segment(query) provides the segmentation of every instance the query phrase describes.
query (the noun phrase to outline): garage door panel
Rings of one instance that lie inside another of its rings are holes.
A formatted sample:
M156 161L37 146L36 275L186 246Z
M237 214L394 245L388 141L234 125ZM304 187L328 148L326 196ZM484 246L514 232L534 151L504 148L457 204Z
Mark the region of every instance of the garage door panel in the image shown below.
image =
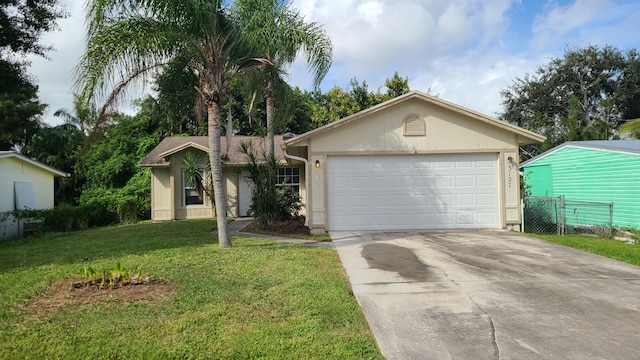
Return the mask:
M456 205L461 206L474 206L476 202L473 194L457 194L456 197Z
M470 228L494 228L498 226L497 165L497 154L443 154L437 155L365 156L330 156L327 163L328 180L329 226L330 230L418 229L463 227Z
M475 178L477 178L477 185L480 187L487 187L494 188L496 185L495 175L479 175Z
M488 207L493 208L497 206L497 199L495 194L489 193L479 193L481 194L477 194L477 204L475 204L479 207Z
M474 187L476 182L475 180L475 176L473 175L456 175L456 187L460 188L461 187Z
M460 213L456 214L457 218L456 219L458 224L461 226L469 225L469 226L474 224L474 218L473 214L466 212L468 213Z

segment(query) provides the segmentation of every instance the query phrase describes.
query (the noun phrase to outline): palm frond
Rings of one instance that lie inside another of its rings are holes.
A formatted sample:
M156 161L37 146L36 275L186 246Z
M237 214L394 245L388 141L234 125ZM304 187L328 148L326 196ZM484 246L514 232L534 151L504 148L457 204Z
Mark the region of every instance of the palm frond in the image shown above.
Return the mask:
M640 118L637 119L629 120L622 125L620 126L618 130L621 135L625 134L637 139L640 139Z

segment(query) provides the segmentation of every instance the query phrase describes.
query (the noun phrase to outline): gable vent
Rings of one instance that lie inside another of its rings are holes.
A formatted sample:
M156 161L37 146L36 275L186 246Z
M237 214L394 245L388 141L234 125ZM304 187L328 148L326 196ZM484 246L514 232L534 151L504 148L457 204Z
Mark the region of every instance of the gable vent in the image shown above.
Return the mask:
M403 124L403 132L404 136L426 136L426 127L424 119L420 115L412 114L405 117Z

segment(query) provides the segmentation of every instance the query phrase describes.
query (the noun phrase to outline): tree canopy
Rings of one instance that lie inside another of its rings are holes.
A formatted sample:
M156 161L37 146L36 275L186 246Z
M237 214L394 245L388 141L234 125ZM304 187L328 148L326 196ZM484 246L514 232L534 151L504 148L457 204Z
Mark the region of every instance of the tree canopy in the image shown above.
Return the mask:
M30 82L22 66L0 59L0 150L8 150L25 145L30 141L37 132L40 127L40 116L47 106L39 102L37 94L37 87Z
M624 52L610 46L601 47L588 46L583 48L567 48L562 58L552 59L549 63L538 68L534 74L528 74L523 78L517 78L511 86L501 92L504 108L500 118L530 130L541 133L548 138L541 150L547 149L566 141L577 140L615 139L618 135L618 127L637 112L640 107L640 76L637 70L640 68L640 59L635 49Z
M39 40L43 32L54 30L56 26L56 20L66 15L57 5L58 0L2 0L0 4L0 150L7 150L23 146L28 143L37 132L40 127L40 117L46 106L38 101L37 86L33 84L26 71L27 64L22 57L27 54L34 54L42 56L52 47L40 44Z
M44 56L46 51L51 49L51 47L38 43L43 32L47 32L56 29L56 21L66 16L65 12L57 6L58 0L2 0L0 3L0 57L4 57L10 54L28 54L30 53Z

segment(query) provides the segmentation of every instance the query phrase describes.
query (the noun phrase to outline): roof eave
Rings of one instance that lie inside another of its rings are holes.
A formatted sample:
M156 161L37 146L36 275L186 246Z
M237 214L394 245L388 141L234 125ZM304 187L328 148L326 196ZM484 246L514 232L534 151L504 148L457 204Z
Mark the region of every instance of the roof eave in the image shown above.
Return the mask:
M200 150L204 152L208 152L208 148L194 142L191 142L191 141L176 147L168 150L158 155L158 157L163 158L171 155L186 149L189 148L195 148Z
M38 161L32 159L24 155L17 153L13 152L2 156L7 158L11 157L15 157L32 165L46 171L58 176L67 178L72 176L70 174L54 168L47 165Z

